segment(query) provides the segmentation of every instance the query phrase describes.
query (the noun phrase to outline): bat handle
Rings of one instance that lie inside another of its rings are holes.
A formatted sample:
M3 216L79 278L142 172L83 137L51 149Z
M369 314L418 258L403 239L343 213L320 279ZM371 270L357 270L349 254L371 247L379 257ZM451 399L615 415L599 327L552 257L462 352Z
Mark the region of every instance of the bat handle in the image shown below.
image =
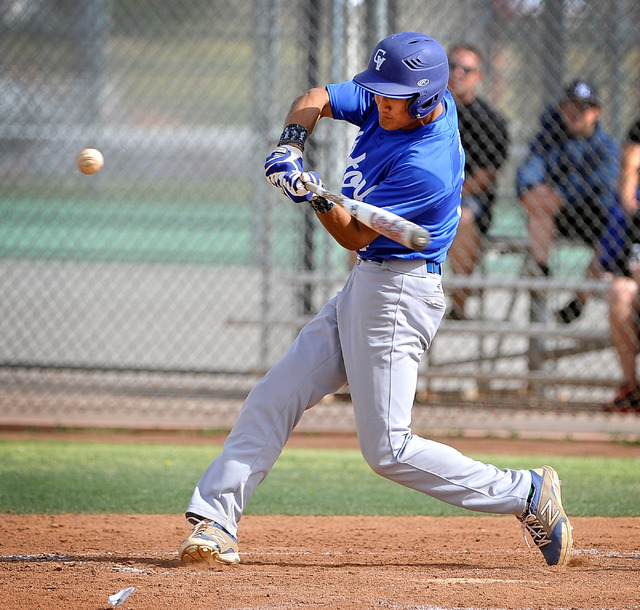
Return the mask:
M307 172L303 172L300 177L300 179L307 190L321 196L324 194L325 190L322 185L319 185L309 180L309 176Z

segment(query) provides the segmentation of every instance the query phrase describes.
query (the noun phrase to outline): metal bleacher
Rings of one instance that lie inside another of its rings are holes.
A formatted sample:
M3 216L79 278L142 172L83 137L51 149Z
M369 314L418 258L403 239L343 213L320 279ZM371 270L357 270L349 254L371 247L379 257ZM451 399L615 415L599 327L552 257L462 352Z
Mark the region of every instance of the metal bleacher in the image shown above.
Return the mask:
M496 398L515 395L532 404L567 403L571 397L579 397L577 402L582 405L601 402L603 393L617 382L611 374L599 376L594 373L588 354L610 348L605 299L609 284L607 280L586 279L579 274L560 277L529 277L524 273L529 255L528 240L522 236L492 235L485 239L483 262L477 272L470 276L445 274L443 281L445 292L455 288L466 288L475 296L476 310L471 320L444 320L429 354L428 362L421 374L429 391L438 394L438 387L457 387L463 395L477 400L480 396ZM596 319L568 325L557 323L553 314L554 304L561 304L578 291L590 293L590 318ZM486 261L507 256L511 258L511 274L507 276L494 274ZM568 251L579 246L574 243L557 242Z
M551 277L528 277L524 271L529 255L528 239L521 231L507 234L492 233L485 238L482 261L471 276L454 275L444 266L443 285L447 294L456 287L469 290L472 313L468 320L445 319L421 366L418 398L423 397L431 404L471 399L497 405L560 406L564 408L584 408L601 404L617 383L615 357L607 358L611 366L605 369L594 360L594 354L610 348L605 296L609 285L608 280L584 279L584 265L575 262L590 255L581 244L560 240L553 246L568 258ZM281 281L288 287L312 286L329 295L341 286L346 274L309 271L282 274ZM591 297L582 319L569 325L557 323L551 312L570 299L577 291L589 293ZM258 320L231 320L236 323L301 327L311 315L297 315L292 317L269 317Z

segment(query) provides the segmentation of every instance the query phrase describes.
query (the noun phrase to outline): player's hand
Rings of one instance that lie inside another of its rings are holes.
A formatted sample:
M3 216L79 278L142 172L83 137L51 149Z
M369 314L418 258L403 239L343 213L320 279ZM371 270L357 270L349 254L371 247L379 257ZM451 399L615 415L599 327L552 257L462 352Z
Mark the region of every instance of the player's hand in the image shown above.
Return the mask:
M278 147L270 154L265 163L265 175L268 181L273 185L280 188L284 187L283 180L285 175L289 172L295 172L302 173L304 170L302 156L302 151L294 146L284 145Z
M282 181L282 189L284 194L295 203L302 203L310 201L315 195L306 188L302 179L303 172L297 171L292 171L284 174ZM306 182L315 184L321 186L322 183L317 173L313 172L304 172L304 180Z

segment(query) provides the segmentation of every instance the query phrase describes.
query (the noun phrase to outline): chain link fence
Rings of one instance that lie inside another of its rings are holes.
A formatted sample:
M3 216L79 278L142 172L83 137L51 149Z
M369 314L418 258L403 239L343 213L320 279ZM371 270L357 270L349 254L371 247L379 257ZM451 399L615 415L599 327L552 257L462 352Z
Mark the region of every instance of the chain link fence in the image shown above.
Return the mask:
M523 408L588 409L610 398L622 374L609 341L605 283L584 281L591 251L578 241L557 240L552 249L550 278L527 278L522 274L528 255L526 214L516 192L516 176L546 105L557 102L570 79L587 78L599 85L604 130L621 144L640 106L640 8L635 0L367 0L180 0L91 0L0 0L0 422L165 426L228 428L251 385L283 354L301 326L340 285L348 273L351 258L322 229L314 215L287 202L263 179L263 161L278 139L286 111L295 96L311 86L348 79L364 67L377 40L395 31L422 31L449 47L461 41L477 46L485 60L480 95L503 114L509 127L510 153L499 174L493 220L481 261L470 277L444 272L445 289L468 288L468 320L446 320L422 369L419 401L428 405L478 405ZM305 154L305 166L317 170L329 186L337 190L354 131L348 126L321 121ZM582 316L569 326L532 317L532 287L550 309L563 304L579 287L594 292ZM84 176L75 167L76 153L88 146L102 150L106 164L99 174ZM324 427L349 426L349 409L339 408Z

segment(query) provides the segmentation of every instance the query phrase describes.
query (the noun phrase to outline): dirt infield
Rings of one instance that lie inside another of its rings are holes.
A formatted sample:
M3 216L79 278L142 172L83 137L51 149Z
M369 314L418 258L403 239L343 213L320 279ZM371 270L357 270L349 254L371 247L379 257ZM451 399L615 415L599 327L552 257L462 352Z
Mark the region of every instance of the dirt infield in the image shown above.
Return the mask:
M640 606L640 518L607 519L582 517L574 520L576 551L567 568L547 568L538 550L526 547L515 519L510 517L244 517L240 538L242 564L232 567L183 565L178 562L176 549L186 532L178 515L30 516L4 515L0 518L2 533L0 571L0 606L13 610L65 608L92 609L109 608L108 597L122 589L135 586L132 596L120 607L129 609L186 608L282 609L299 607L355 609L384 607L393 609L442 608L631 608Z
M527 548L515 518L502 516L436 517L277 517L247 516L241 521L240 544L242 564L230 567L179 564L176 549L187 533L181 515L5 515L0 515L0 607L17 610L63 608L109 609L108 597L122 589L135 586L133 594L119 607L126 609L188 608L251 609L324 608L356 609L369 608L412 609L439 608L640 608L640 518L574 518L574 557L566 568L548 568L538 550ZM638 447L599 443L553 443L553 454L638 456ZM450 443L466 451L509 451L508 441L461 439ZM354 446L354 438L292 438L290 445ZM536 452L535 442L510 442L511 453Z

